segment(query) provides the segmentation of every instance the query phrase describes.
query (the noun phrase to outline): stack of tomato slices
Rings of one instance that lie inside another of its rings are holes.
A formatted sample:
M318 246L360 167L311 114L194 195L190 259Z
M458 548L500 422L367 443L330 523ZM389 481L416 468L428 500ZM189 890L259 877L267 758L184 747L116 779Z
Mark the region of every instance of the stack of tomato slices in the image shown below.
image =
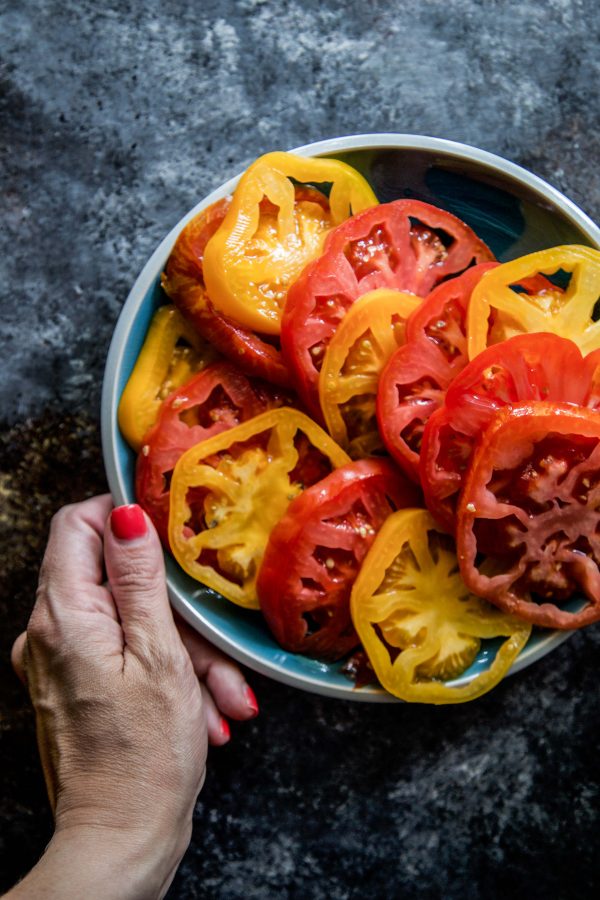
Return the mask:
M500 681L530 637L532 626L573 630L600 618L600 324L594 320L600 291L600 252L581 246L556 247L501 264L468 226L447 212L415 199L380 204L363 177L342 162L274 153L258 159L242 177L234 195L204 209L184 227L167 262L161 283L170 303L158 311L120 404L119 422L126 439L138 453L135 493L183 570L238 606L259 610L282 648L328 662L344 659L362 683L376 680L401 700L453 704L478 697ZM488 668L462 680L484 642L494 648Z

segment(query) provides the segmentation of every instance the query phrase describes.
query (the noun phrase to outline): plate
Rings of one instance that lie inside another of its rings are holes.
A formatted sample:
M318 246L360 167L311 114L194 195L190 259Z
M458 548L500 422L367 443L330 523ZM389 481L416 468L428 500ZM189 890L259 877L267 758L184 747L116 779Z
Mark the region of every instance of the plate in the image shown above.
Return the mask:
M374 134L336 138L295 148L292 152L308 156L331 156L348 162L368 179L381 203L401 198L414 198L442 207L462 219L489 245L499 260L505 261L530 252L565 243L585 244L600 249L600 229L571 201L540 178L518 166L488 152L459 143L416 135ZM275 642L259 614L236 606L187 576L170 555L166 554L167 583L172 605L198 631L233 658L252 669L291 686L327 696L356 701L399 702L378 686L356 689L341 670L342 663L326 664L284 651ZM200 211L233 191L239 176L227 181L195 206L167 235L147 262L131 290L118 321L107 358L102 395L102 445L108 481L115 504L134 503L135 456L122 437L117 424L118 402L141 348L154 311L167 300L160 286L160 274L181 228ZM517 672L549 653L569 637L571 633L535 630L510 672ZM449 684L461 685L489 666L500 641L486 641L470 669ZM574 610L582 601L572 600Z

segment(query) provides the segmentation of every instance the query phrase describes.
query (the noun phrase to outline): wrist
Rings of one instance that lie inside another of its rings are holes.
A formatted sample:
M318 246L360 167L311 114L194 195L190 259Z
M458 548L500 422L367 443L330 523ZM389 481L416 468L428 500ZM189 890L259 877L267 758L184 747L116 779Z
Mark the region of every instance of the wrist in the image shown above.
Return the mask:
M138 828L117 828L94 824L75 824L62 827L58 826L51 843L64 858L77 856L90 875L96 876L103 887L102 897L106 899L106 878L116 899L129 900L163 897L188 846L191 835L191 819L188 826L165 825L160 826L153 820ZM94 862L88 866L88 859Z
M101 825L79 824L58 827L41 860L28 876L10 894L11 900L42 897L46 900L72 900L76 898L101 896L105 900L150 900L164 897L180 861L189 843L191 823L187 829L160 830L150 827L142 830L116 829Z

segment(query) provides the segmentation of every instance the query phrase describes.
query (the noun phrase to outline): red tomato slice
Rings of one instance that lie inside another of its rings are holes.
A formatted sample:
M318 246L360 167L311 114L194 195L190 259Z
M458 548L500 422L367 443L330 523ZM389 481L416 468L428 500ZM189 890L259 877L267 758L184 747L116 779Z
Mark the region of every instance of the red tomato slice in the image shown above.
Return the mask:
M353 462L338 469L294 499L281 520L272 530L257 580L257 592L263 614L276 639L284 649L325 660L339 659L359 644L350 616L349 600L352 587L361 563L383 522L395 508L403 508L418 502L418 492L389 461L371 459Z
M271 408L289 404L289 396L271 385L246 376L229 363L223 362L209 366L168 397L162 404L157 421L145 437L142 449L138 457L136 471L136 494L138 501L151 518L164 544L168 547L169 489L171 476L176 463L182 454L196 444L237 425Z
M381 373L377 396L377 416L379 431L388 451L411 478L419 484L419 457L424 427L432 413L442 404L447 387L468 362L466 326L467 307L472 291L483 275L498 263L488 262L472 267L461 275L439 285L409 317L406 327L406 343L395 351Z
M497 413L476 447L461 496L457 517L457 544L461 573L468 588L506 611L539 626L563 629L579 628L600 618L600 413L563 403L532 402L509 406ZM555 605L581 590L588 601L582 610L574 613Z
M536 333L515 336L482 352L461 372L448 388L443 406L432 415L424 430L421 450L420 473L426 504L439 523L449 531L453 532L458 493L469 464L475 440L488 425L496 411L507 404L543 400L572 403L585 407L598 405L592 389L600 360L600 351L595 351L584 359L574 342L553 334Z
M282 320L281 340L284 357L291 371L297 388L314 417L321 421L318 396L318 377L325 348L346 311L359 296L378 288L389 288L426 296L435 285L452 275L459 274L472 264L493 259L491 252L466 225L449 213L416 200L399 200L366 210L351 218L333 230L326 239L324 254L307 267L288 293Z
M247 374L286 387L291 385L290 374L283 362L277 340L262 338L216 310L207 295L203 272L203 258L206 245L225 217L231 200L225 199L213 204L189 222L179 236L168 260L162 279L162 287L172 301L203 337Z

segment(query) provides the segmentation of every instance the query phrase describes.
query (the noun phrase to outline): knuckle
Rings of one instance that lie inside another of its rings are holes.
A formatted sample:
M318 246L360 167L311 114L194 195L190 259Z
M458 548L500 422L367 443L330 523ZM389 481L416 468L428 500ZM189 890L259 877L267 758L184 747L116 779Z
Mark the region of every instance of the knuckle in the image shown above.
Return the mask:
M190 671L191 664L185 654L178 652L171 642L162 640L160 635L148 635L147 638L143 662L147 675L160 684L163 691L173 691L178 695L182 686L191 678L191 682L195 683L195 679Z
M26 628L27 640L31 647L38 647L45 648L53 645L54 641L54 630L52 622L48 614L37 604L33 610Z
M53 516L51 522L51 530L61 529L66 525L71 525L77 517L77 504L67 504L60 508Z
M161 586L158 567L150 561L142 559L131 559L111 575L111 586L115 589L127 594L136 592L151 593Z
M64 541L66 533L79 528L78 504L70 504L60 508L53 516L50 524L49 539L40 570L40 583L50 583L60 576L62 568L62 554L64 550Z

